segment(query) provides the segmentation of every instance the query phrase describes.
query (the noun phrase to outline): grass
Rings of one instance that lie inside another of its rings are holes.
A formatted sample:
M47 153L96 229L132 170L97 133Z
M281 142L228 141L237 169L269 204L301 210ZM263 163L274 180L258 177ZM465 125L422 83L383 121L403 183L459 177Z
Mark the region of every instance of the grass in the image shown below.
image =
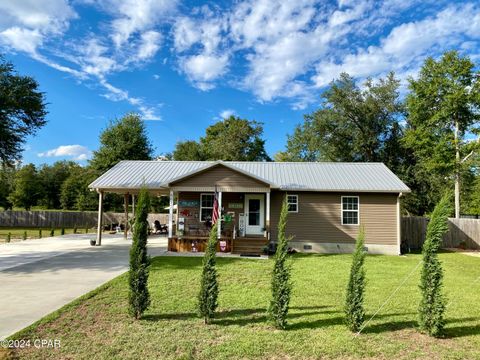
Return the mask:
M270 274L273 261L226 258L218 258L220 289L218 315L212 325L207 326L197 317L195 308L201 270L201 257L158 257L153 260L149 284L152 300L151 307L140 321L136 321L127 316L127 278L124 274L13 336L12 339L61 339L61 348L56 350L30 348L16 351L9 355L23 359L135 359L142 358L175 359L254 359L381 358L414 359L419 358L480 359L480 314L478 310L480 287L480 259L456 253L442 253L440 257L445 268L445 291L450 302L446 314L447 324L444 338L435 339L419 333L416 328L416 312L419 300L419 268L357 338L344 326L343 307L345 291L351 259L351 255L296 255L292 257L294 289L286 331L275 330L265 316L270 294ZM391 256L368 256L366 260L367 281L366 304L367 315L371 316L420 261L420 254L399 257Z
M15 241L22 240L25 230L27 233L27 239L35 239L39 238L39 228L18 228L0 227L0 243L5 242L9 232L11 235L11 241ZM51 228L42 228L42 238L50 237ZM77 228L77 234L86 234L86 229L84 228ZM74 228L65 228L65 234L73 234ZM55 236L61 235L61 228L55 228ZM92 227L93 228L89 228L89 233L96 232L96 229Z

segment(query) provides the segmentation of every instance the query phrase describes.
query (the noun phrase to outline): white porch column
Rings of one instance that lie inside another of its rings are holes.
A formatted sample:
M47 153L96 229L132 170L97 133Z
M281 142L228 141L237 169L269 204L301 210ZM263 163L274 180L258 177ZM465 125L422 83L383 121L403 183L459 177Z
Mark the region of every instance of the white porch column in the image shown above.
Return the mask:
M132 213L134 219L135 217L135 195L132 194Z
M124 234L124 238L126 241L128 237L128 233L129 223L128 216L129 198L129 194L127 193L125 194L124 195L125 214L125 225Z
M173 216L174 198L174 194L173 190L170 190L169 205L169 210L168 229L168 237L171 238L172 238L173 234Z
M101 247L102 233L103 211L103 191L98 191L97 189L99 196L98 215L97 234L96 245Z
M222 206L222 191L218 192L218 210L219 212L217 234L218 239L222 238L221 237L221 224Z
M270 192L267 192L266 195L266 224L267 236L269 240L270 238Z

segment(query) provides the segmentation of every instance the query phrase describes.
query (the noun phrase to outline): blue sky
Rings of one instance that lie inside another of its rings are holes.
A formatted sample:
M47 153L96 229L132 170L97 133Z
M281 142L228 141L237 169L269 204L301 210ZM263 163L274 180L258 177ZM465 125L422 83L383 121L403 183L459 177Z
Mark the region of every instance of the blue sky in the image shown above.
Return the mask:
M480 7L478 2L427 1L403 0L369 1L260 0L213 2L162 0L2 0L0 4L0 47L6 58L14 63L19 73L36 77L48 101L48 124L27 142L23 162L48 163L64 159L72 159L85 163L99 144L98 137L109 121L132 110L142 115L157 154L170 152L178 140L199 139L207 126L230 114L263 122L267 150L271 156L285 146L286 137L306 114L318 109L321 92L344 70L361 81L368 77L378 78L393 69L404 84L409 76L414 76L427 55L436 57L446 50L456 49L479 63Z

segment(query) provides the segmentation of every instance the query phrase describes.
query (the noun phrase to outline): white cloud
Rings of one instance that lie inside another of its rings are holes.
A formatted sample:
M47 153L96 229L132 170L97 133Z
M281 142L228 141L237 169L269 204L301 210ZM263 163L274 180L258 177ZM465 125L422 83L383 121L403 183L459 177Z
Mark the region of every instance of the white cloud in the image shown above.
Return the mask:
M228 64L228 55L219 56L200 54L181 58L181 63L180 65L182 69L187 75L191 81L195 84L195 86L204 91L212 89L214 86L212 81L218 78L226 72Z
M236 114L235 110L231 109L226 109L222 111L221 111L219 115L221 119L226 119L233 115L237 115Z
M91 151L87 147L80 145L62 145L58 147L44 152L36 154L40 157L56 157L69 158L79 161L86 160L91 157Z
M402 79L415 73L421 65L426 56L434 55L459 46L463 43L463 35L467 34L474 39L480 39L480 8L468 4L463 6L451 6L440 12L436 16L424 19L420 21L405 23L393 28L389 34L381 40L379 46L371 46L365 49L360 48L355 53L347 54L339 62L323 60L316 65L316 74L311 78L317 87L323 87L327 85L342 72L346 72L355 77L360 78L378 76L392 70L396 71Z

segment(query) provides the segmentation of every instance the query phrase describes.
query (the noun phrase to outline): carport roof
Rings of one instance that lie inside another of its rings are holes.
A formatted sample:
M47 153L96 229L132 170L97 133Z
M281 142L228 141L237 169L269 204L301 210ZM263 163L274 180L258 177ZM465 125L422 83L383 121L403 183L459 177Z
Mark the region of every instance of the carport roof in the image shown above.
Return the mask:
M121 161L89 185L89 188L108 191L137 190L144 186L151 191L166 192L170 183L195 174L214 166L224 166L262 181L269 185L273 189L296 191L318 191L375 192L387 192L396 193L411 191L395 174L382 163L351 163L329 162L238 162L216 161Z

